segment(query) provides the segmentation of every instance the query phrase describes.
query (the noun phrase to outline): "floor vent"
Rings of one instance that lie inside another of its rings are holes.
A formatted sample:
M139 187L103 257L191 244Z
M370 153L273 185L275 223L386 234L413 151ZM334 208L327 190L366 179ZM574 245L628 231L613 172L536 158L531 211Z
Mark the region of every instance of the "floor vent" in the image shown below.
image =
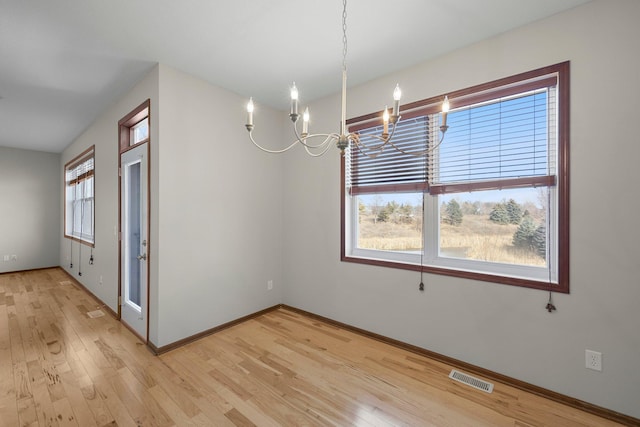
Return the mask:
M449 375L450 378L452 379L488 393L492 393L494 385L488 382L469 375L453 369Z
M98 309L93 311L87 312L88 317L92 318L96 318L104 316L105 313L101 310Z

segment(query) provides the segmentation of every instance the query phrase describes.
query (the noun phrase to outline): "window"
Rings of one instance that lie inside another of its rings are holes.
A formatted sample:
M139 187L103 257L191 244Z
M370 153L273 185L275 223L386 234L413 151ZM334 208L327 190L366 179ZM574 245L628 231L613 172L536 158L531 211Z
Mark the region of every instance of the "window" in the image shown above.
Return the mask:
M440 121L439 106L443 96L414 103L403 107L401 120L396 129L394 144L406 153L388 148L372 160L353 146L343 159L342 260L346 261L401 268L514 285L568 292L568 110L569 63L565 62L449 94L451 108L448 119L449 128L442 143L438 146ZM381 125L369 116L348 120L350 132L358 132L362 141L366 143L368 133L379 134ZM407 153L429 150L427 154L418 156Z
M148 140L149 134L148 117L146 117L140 121L132 126L130 130L131 134L131 138L130 143L132 145L138 144L144 142Z
M146 100L118 122L119 142L119 152L122 153L138 145L149 141L149 125L150 99Z
M67 237L93 246L94 242L94 184L95 178L94 169L94 147L92 147L73 159L65 165L65 237Z

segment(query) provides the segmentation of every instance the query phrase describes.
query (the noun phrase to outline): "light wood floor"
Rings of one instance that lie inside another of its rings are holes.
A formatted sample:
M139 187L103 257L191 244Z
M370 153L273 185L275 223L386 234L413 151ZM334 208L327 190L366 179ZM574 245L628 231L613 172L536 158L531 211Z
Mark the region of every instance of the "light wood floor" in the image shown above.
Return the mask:
M0 426L188 426L467 426L612 426L616 424L500 384L489 394L452 381L448 377L451 367L285 310L277 310L157 357L110 315L91 319L86 313L97 309L95 299L73 284L60 268L32 272L0 275Z

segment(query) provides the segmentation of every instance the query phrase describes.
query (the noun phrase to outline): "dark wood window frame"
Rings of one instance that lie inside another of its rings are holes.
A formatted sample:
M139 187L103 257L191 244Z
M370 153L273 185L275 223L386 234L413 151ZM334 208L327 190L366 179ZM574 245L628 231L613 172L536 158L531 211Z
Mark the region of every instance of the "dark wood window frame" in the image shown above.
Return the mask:
M423 271L429 273L551 291L569 294L569 144L570 90L569 86L570 72L570 63L567 61L553 65L448 93L452 109L528 90L528 85L539 86L544 77L556 74L558 103L557 116L557 173L555 183L558 194L557 214L557 283L548 283L535 280L430 266L350 256L347 252L346 221L350 220L347 211L346 173L345 156L341 160L341 261L416 271ZM437 107L445 95L437 96L402 106L403 117L416 111L431 113L437 112ZM362 128L376 123L381 115L381 111L350 119L346 122L352 131L356 126ZM504 182L484 183L484 188L468 184L462 191L479 190L499 188ZM535 180L538 185L554 184L545 176L540 183ZM522 180L523 187L531 183ZM447 191L443 187L435 191Z
M145 139L132 144L131 135L131 128L132 128L143 120L150 118L150 100L148 99L118 121L119 145L119 153L121 154L138 145L145 143L149 141L149 136Z

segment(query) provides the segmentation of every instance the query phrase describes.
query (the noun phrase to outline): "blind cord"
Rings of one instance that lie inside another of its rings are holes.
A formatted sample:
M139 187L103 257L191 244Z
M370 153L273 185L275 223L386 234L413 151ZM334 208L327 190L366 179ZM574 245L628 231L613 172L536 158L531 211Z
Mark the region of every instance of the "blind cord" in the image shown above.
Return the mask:
M424 291L424 283L423 278L424 276L423 263L425 247L424 236L425 235L424 230L425 205L425 195L423 191L422 196L422 211L421 216L422 220L421 231L421 241L422 249L420 255L420 276L419 291Z
M80 222L80 228L79 251L78 273L79 274L77 275L82 276L81 268L82 260L81 256L82 248L82 242L81 240L83 236L84 211L84 198L81 199L80 214L81 215ZM83 194L86 191L84 191L86 187L86 181L83 181L82 186L83 186L82 190ZM80 183L77 184L80 185Z
M546 217L545 244L545 248L547 256L547 262L549 293L549 297L548 302L545 308L550 313L556 310L556 308L552 301L552 293L551 286L552 288L551 277L551 267L550 256L549 241L548 237L550 232L550 217L549 210L551 198L550 194L551 192L549 187L546 188L547 194L547 213Z
M73 267L73 230L75 223L75 196L72 202L72 221L70 233L71 234L70 239L70 264L69 266L71 270ZM75 195L75 186L74 188L74 197Z

